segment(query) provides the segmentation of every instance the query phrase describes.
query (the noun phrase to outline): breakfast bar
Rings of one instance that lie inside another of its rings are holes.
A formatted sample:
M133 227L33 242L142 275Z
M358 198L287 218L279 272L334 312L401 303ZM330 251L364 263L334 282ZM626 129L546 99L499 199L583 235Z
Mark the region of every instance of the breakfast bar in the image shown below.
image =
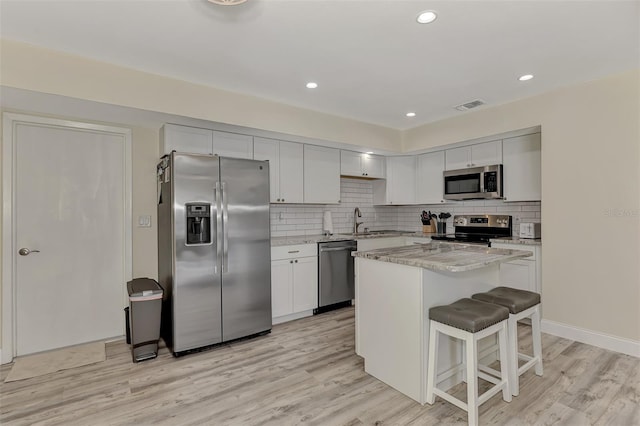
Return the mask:
M499 285L499 263L530 256L531 252L520 250L497 249L476 245L431 242L409 246L354 252L355 261L356 353L364 358L364 367L366 372L422 404L426 403L427 362L429 326L428 311L430 307L451 303L461 298L470 297L473 293L483 292ZM440 368L439 374L451 374L443 386L452 386L462 381L462 370L457 368L462 356L461 344L444 336L440 336L438 357ZM485 355L489 357L496 355L491 350L494 342L490 336L489 341L480 342L480 351L490 349Z

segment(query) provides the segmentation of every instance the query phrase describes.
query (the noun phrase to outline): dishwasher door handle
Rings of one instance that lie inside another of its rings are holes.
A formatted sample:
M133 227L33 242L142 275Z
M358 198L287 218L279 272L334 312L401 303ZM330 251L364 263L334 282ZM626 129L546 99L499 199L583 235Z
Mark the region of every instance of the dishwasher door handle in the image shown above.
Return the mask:
M322 253L324 252L343 251L355 251L356 249L352 247L337 247L335 248L320 248L320 252Z

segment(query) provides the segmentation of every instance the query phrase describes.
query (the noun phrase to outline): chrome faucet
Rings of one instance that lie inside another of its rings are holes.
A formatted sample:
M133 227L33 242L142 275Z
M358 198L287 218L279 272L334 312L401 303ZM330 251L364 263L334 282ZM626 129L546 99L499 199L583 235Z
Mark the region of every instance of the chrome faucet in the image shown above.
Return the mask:
M357 222L357 218L360 217L362 217L360 209L357 206L354 210L354 224L353 233L356 234L358 233L358 227L364 222Z

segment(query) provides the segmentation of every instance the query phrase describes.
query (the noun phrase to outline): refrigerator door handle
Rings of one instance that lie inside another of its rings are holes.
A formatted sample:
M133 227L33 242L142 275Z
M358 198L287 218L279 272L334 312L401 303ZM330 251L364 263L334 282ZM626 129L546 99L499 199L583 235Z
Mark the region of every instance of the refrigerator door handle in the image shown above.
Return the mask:
M220 183L218 180L215 185L214 196L216 208L216 227L215 231L216 239L216 252L215 265L214 269L216 274L219 274L222 267L222 258L221 254L222 238L221 232L222 228L222 217L221 200L223 195L221 191Z
M222 271L223 273L228 272L228 227L229 229L228 222L229 218L228 213L228 199L226 189L226 183L222 181L222 211L223 219L222 217L223 225L223 256Z

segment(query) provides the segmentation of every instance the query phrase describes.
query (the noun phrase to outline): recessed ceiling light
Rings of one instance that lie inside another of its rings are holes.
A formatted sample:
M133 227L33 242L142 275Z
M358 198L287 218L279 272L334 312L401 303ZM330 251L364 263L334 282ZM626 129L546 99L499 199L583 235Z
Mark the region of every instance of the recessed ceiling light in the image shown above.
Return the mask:
M533 78L533 75L529 74L525 75L523 75L519 77L519 81L525 81L529 80Z
M308 82L306 85L306 87L310 89L314 89L318 87L318 84L314 82Z
M423 24L425 24L430 23L436 20L437 16L437 14L433 11L423 11L418 15L416 19L418 23Z
M416 115L416 113L414 112L410 112L406 113L406 116L409 117L415 117Z

